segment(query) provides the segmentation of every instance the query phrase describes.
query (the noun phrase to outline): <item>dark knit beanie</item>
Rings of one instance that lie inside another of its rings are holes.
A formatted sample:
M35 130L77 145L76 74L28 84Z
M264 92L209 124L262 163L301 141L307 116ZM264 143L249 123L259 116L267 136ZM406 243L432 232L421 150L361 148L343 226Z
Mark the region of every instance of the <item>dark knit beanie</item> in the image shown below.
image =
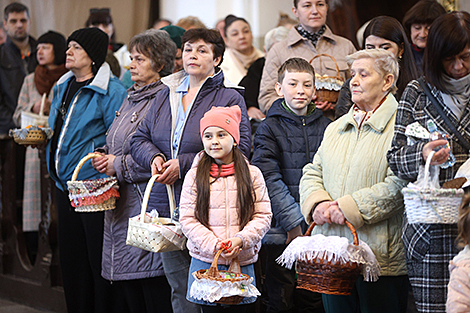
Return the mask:
M170 36L171 40L176 44L177 48L181 48L181 43L182 45L181 38L186 31L185 29L178 26L170 25L163 27L160 29L163 30L167 32Z
M94 27L86 28L79 29L75 31L71 34L67 40L67 45L72 41L77 42L86 52L92 61L95 62L95 68L98 70L105 61L107 53L109 42L109 38L107 34L98 28Z
M67 48L65 37L59 33L52 31L48 31L48 32L40 36L37 41L37 44L45 43L54 45L53 46L54 54L54 64L58 65L63 64L65 63L66 51L66 46Z

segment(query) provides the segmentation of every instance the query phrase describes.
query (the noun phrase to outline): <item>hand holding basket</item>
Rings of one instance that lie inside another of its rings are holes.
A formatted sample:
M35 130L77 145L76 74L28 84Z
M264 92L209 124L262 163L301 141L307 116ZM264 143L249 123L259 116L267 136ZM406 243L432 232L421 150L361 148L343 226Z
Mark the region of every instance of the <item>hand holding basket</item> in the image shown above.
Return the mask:
M430 188L430 163L435 151L433 151L428 155L424 169L424 177L422 183L423 188L416 186L416 182L408 184L402 191L404 198L406 216L409 223L426 223L449 224L455 224L458 220L458 207L460 204L464 193L463 189L459 189L451 188L447 189L441 188Z
M40 110L39 115L31 112L23 111L21 113L21 129L14 129L10 130L10 135L14 140L17 144L24 145L40 145L45 143L47 139L52 137L53 132L48 126L48 116L44 116L44 111L45 101L48 95L44 94L43 95L41 102Z
M186 243L186 238L182 232L180 223L169 218L159 217L150 218L146 213L149 199L152 187L155 181L161 174L158 174L151 177L147 185L144 196L140 215L134 217L129 219L129 223L126 244L132 246L148 251L155 252L163 252L179 250L183 250ZM170 215L171 217L176 209L176 203L173 194L172 185L166 185L170 209Z
M26 128L29 126L37 126L48 127L48 116L44 114L45 103L47 98L47 94L45 92L42 97L41 102L39 114L34 113L32 112L22 111L21 114L21 128Z
M316 89L317 101L324 102L322 101L327 101L332 103L336 103L338 99L340 89L344 83L344 79L340 75L339 67L334 57L330 55L326 54L318 54L311 59L309 63L311 64L317 58L324 57L328 57L334 62L336 70L336 76L332 76L322 75L318 74L318 69L315 70L315 85Z
M231 305L235 305L240 303L244 297L248 297L259 296L260 294L256 287L251 284L253 280L249 275L241 273L240 263L239 262L238 257L233 258L230 266L227 271L220 271L217 266L219 258L224 249L220 249L216 254L209 269L202 269L193 273L195 280L191 287L190 292L191 297L210 302Z
M80 160L73 173L71 181L67 182L71 204L75 209L76 212L94 212L110 210L115 208L116 199L120 197L118 190L118 182L116 176L94 179L76 181L79 171L86 161L97 157L101 157L101 155L97 153L91 153Z
M362 270L360 264L352 262L345 263L335 262L327 258L325 254L314 259L307 261L297 261L297 288L304 289L314 292L337 295L350 295L353 287ZM353 235L353 244L358 247L359 241L355 228L349 221L345 221L345 223ZM304 236L310 236L312 231L316 224L312 223Z

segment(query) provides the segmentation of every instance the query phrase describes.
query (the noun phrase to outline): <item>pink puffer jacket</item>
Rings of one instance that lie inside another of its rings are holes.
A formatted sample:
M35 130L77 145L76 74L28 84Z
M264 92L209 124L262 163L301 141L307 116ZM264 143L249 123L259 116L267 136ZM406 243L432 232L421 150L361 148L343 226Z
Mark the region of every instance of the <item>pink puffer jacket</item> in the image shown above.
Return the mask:
M188 239L187 246L191 256L204 262L211 263L216 252L216 245L222 240L236 236L241 238L243 242L242 250L238 256L241 266L251 264L257 261L262 239L269 229L272 215L270 201L262 173L257 167L249 165L256 197L255 202L255 212L251 221L240 231L236 202L237 190L235 176L219 177L211 186L211 194L209 218L210 230L201 224L195 217L194 211L196 200L196 186L195 181L197 166L201 153L196 157L191 169L186 175L182 190L180 202L180 222L184 233ZM228 265L229 261L220 257L218 263Z
M448 295L446 307L446 313L466 313L470 312L470 249L468 244L463 251L462 251L450 262L449 269L451 273L450 280L448 287Z

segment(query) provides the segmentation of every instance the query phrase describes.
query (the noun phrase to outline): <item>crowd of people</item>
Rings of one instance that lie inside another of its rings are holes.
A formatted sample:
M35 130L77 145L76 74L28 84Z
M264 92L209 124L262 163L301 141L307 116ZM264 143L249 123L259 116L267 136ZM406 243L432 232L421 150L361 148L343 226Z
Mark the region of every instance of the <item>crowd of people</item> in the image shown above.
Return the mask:
M470 155L470 13L448 12L435 0L420 0L407 12L402 23L389 16L376 16L365 25L359 52L350 40L334 34L326 24L329 0L293 0L292 11L297 21L283 15L278 26L266 34L263 52L255 47L249 21L231 14L219 21L214 29L209 29L195 16L180 19L174 26L167 18L156 21L153 28L135 35L128 44L118 43L109 9L92 9L84 27L67 36L51 30L35 40L30 34L29 8L15 1L4 9L5 42L0 45L0 135L21 126L22 112L46 113L53 135L44 146L27 146L24 165L23 230L30 240L37 238L41 207L40 162L37 149L45 149L48 173L55 183L54 198L58 216L58 238L63 287L68 312L187 312L252 312L256 297L250 296L233 305L210 302L191 292L197 270L209 269L217 251L221 250L218 267L227 270L236 257L242 273L257 279L256 263L264 274L262 296L267 312L352 312L409 312L410 289L417 312L470 312L470 196L463 196L458 224L408 223L401 191L409 182L417 181L420 168L428 161L438 168L440 185L452 180ZM361 275L355 283L351 295L322 294L296 288L296 269L288 269L275 262L289 244L314 223L313 234L352 238L344 222L353 224L360 240L368 244L382 270L377 283L365 282ZM148 180L157 175L146 209L179 221L187 240L186 249L167 252L150 252L126 244L129 219L139 214ZM117 177L120 196L113 210L88 213L75 212L66 187L78 162L92 152L98 155L80 169L77 180ZM338 76L344 81L336 101L318 99L315 83L319 76ZM416 122L425 128L430 120L447 136L434 140L416 138L410 142L406 127ZM440 168L452 155L456 158L453 166ZM171 202L174 197L177 209L172 215ZM321 54L332 58L313 58Z

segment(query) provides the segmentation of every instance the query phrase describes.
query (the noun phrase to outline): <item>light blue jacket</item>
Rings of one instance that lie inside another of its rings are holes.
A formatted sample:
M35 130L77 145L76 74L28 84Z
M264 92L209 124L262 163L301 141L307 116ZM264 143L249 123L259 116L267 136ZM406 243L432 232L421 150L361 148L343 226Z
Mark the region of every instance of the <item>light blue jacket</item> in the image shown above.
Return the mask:
M49 118L49 125L55 132L60 131L57 149L53 157L55 162L56 172L51 171L51 157L50 153L51 141L49 141L46 150L48 169L51 176L55 181L58 188L66 191L67 181L71 179L74 169L81 159L89 153L94 151L96 147L104 146L106 142L106 133L115 118L116 112L120 108L127 93L125 89L120 82L111 72L108 64L104 63L100 68L90 84L81 88L73 97L63 124L62 129L55 129L56 119L61 118L60 107L69 83L73 76L72 72L65 73L59 80L53 90L53 98ZM98 178L107 176L100 174L91 166L91 162L87 162L80 170L77 180Z

